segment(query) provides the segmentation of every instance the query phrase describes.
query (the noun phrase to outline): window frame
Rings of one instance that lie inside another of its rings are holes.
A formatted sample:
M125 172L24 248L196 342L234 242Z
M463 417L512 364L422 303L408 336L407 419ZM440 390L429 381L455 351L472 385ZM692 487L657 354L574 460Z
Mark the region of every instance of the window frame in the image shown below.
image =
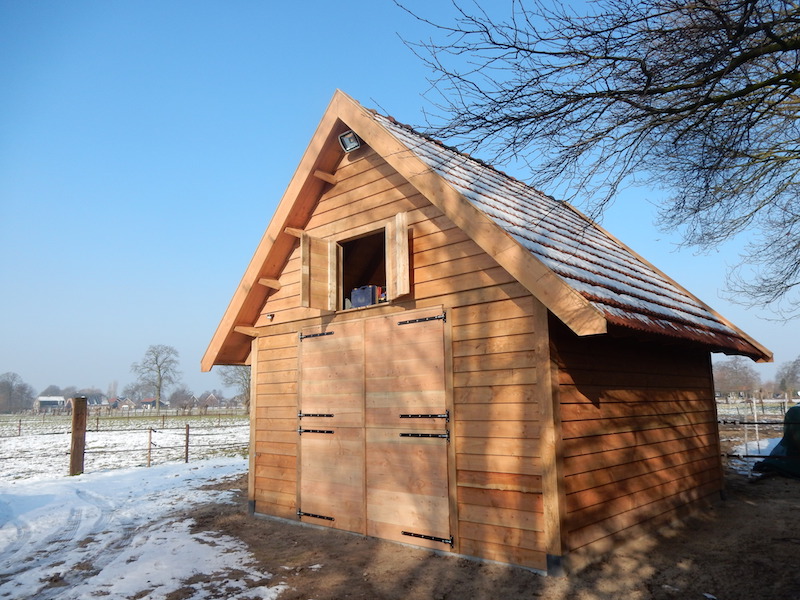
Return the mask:
M409 229L407 212L400 212L391 217L380 222L363 226L325 238L315 237L303 231L300 236L301 256L301 306L309 308L315 308L332 312L348 310L344 308L344 295L342 290L343 254L342 243L359 238L384 231L387 298L386 304L411 294Z

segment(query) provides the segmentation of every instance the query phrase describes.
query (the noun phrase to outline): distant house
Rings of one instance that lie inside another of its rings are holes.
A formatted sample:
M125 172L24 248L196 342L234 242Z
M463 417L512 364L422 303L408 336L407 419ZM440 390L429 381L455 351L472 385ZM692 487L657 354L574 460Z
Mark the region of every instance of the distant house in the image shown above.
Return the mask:
M133 401L128 398L121 397L123 398L114 398L109 401L109 407L113 409L129 410L133 409L137 406Z
M80 394L79 392L78 397L85 397L87 401L87 408L96 410L102 408L109 407L109 403L105 394L99 393ZM73 398L66 399L66 406L67 410L71 411L73 406Z
M557 573L602 556L623 539L647 531L720 497L723 476L710 353L721 352L769 362L771 352L568 204L555 199L371 110L338 91L323 117L207 349L201 365L252 365L249 501L250 511Z
M34 412L39 413L59 411L64 410L66 406L66 400L64 396L39 396L34 403Z
M144 409L154 409L156 406L156 400L153 398L147 398L140 401L140 406ZM170 405L162 400L159 404L159 408L168 408Z
M86 394L87 402L87 406L99 408L100 407L107 407L109 403L106 395L101 393L95 393L91 394Z

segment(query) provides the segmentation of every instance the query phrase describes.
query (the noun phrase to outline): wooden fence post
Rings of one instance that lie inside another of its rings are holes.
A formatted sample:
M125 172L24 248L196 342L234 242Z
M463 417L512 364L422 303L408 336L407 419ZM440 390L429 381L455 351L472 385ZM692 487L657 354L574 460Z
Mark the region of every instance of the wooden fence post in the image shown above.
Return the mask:
M189 440L190 434L189 436L190 427L188 423L186 423L185 428L185 463L187 463L188 465L189 459Z
M84 396L72 398L73 411L72 412L72 427L69 474L71 476L82 474L84 470L84 464L85 444L87 420L87 398Z

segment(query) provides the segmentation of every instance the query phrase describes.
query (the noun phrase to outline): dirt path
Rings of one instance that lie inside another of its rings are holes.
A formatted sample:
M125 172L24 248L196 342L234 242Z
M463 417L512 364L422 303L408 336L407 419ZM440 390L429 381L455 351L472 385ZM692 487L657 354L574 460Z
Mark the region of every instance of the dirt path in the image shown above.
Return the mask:
M745 476L731 473L727 477L727 499L680 529L665 529L652 539L641 539L572 578L545 577L525 570L467 560L331 530L312 528L246 516L244 478L232 485L239 491L235 505L203 505L191 514L198 529L219 531L243 540L260 563L259 568L274 575L273 585L283 581L291 587L279 596L279 600L341 600L345 599L460 600L532 598L570 600L605 598L632 600L648 599L749 600L757 599L800 600L800 480L771 477L751 483Z

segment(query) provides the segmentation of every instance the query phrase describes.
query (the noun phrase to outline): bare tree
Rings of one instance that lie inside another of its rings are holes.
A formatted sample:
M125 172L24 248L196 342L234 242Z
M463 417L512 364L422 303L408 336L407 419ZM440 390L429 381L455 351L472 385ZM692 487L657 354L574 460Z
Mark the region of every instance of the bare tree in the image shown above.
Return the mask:
M793 361L785 362L778 367L776 374L776 385L778 389L786 395L786 398L792 398L797 399L796 393L800 388L800 356Z
M169 398L169 403L171 407L180 408L185 414L188 410L190 412L196 401L194 394L185 386L182 385L172 392Z
M735 356L713 364L713 370L715 386L716 391L726 394L734 393L738 394L743 393L748 394L760 389L760 378L756 370L750 365L750 361L740 356Z
M624 184L647 183L663 187L672 194L662 206L660 221L665 230L680 229L685 243L706 250L744 231L759 231L742 251L740 268L729 276L730 291L745 292L751 304L781 306L787 314L800 313L800 212L797 201L800 176L800 5L792 0L603 0L575 5L554 0L509 0L501 17L496 4L485 2L467 8L455 1L458 16L452 24L432 24L440 39L409 44L434 72L431 92L439 110L431 119L431 133L463 143L465 151L484 150L492 161L514 158L528 164L535 185L558 186L569 197L591 198L588 210L596 218Z
M12 372L6 372L0 376L0 412L11 413L19 412L23 410L27 410L32 407L35 394L32 387L23 381L21 377L16 373Z
M72 398L78 396L79 394L78 388L75 386L67 386L61 390L61 395L67 398Z
M143 384L138 381L125 385L122 392L122 396L134 402L139 403L147 397L149 391Z
M40 392L39 396L64 396L64 395L60 387L52 384Z
M233 366L224 366L220 367L220 378L225 386L234 388L243 405L249 410L250 399L251 379L251 370L250 366L231 365Z
M153 393L157 412L159 413L164 390L177 382L180 376L180 372L178 368L179 353L174 347L165 345L150 345L141 362L132 364L131 371L137 375L138 381L142 386Z

